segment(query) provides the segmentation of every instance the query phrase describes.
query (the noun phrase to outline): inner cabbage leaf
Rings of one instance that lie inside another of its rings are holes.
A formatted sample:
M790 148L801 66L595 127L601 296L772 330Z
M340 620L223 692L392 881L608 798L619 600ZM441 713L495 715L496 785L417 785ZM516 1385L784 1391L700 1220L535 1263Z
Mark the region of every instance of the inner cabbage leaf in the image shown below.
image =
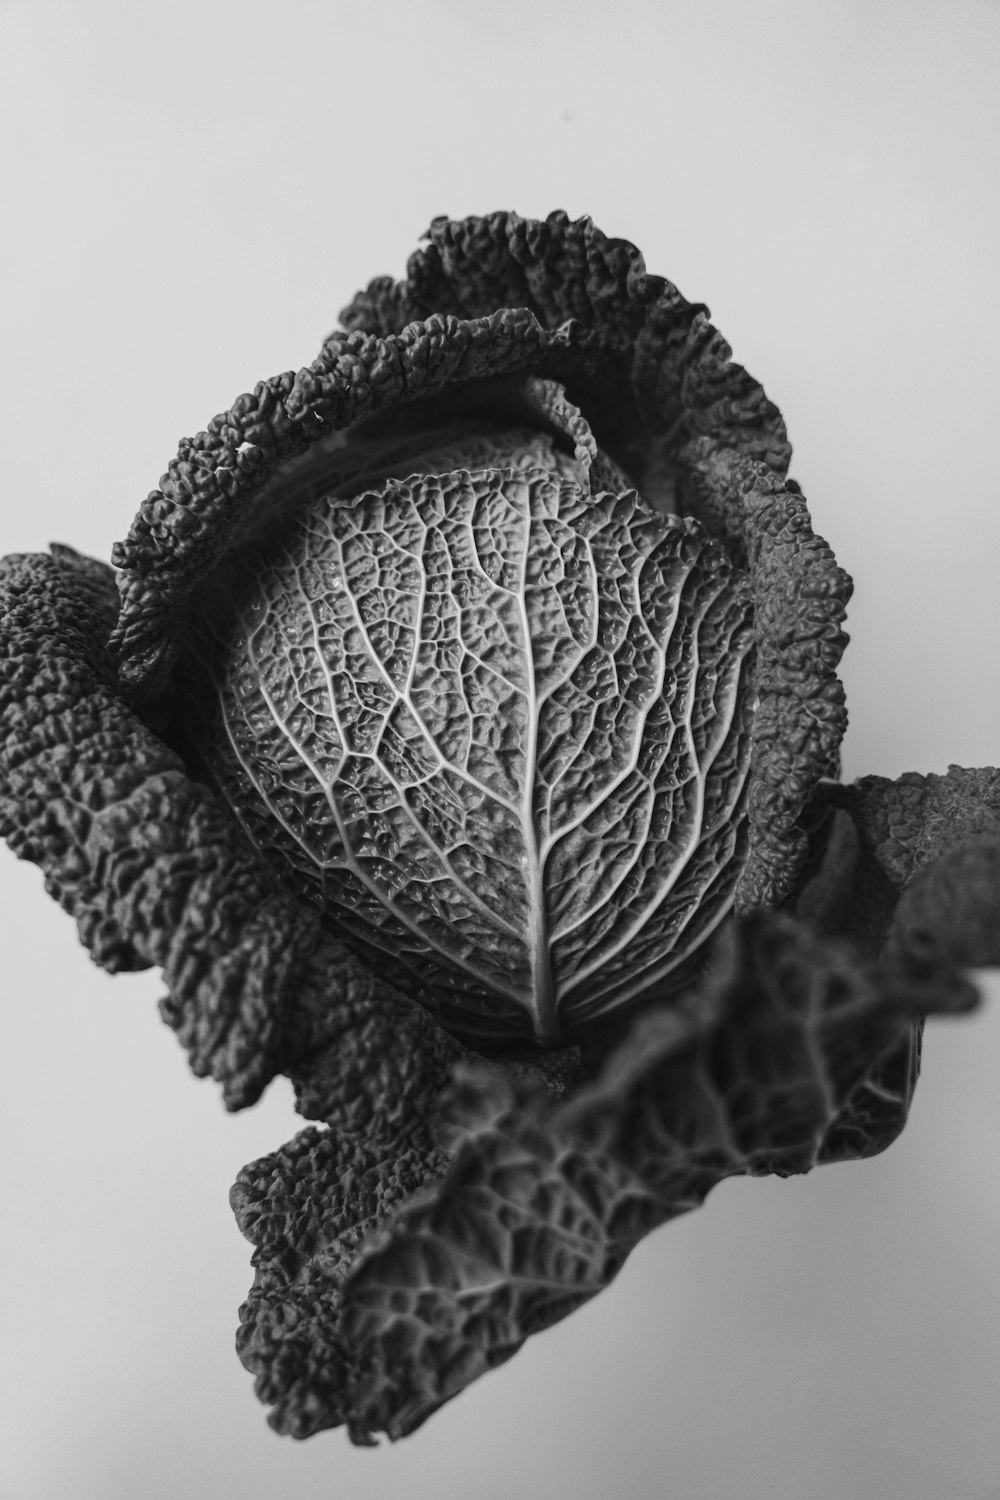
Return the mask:
M482 1042L565 1041L587 1023L678 986L700 960L706 941L729 911L746 854L745 796L754 700L751 602L748 579L696 520L654 512L635 491L591 493L575 465L536 446L501 465L390 477L350 495L309 488L277 527L230 552L204 586L190 625L182 687L184 730L202 768L257 846L354 947L456 1030Z

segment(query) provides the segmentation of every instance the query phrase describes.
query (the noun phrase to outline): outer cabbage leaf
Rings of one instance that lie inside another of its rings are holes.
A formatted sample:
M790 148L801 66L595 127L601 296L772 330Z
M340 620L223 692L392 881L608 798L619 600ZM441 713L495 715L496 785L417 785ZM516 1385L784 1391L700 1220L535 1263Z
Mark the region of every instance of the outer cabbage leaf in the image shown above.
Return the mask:
M42 867L48 891L76 921L81 940L96 962L111 973L161 966L168 992L161 1003L162 1018L176 1031L196 1075L216 1078L230 1110L253 1104L277 1072L302 1065L306 1098L322 1075L326 1116L379 1137L398 1132L400 1119L419 1112L440 1089L463 1050L417 1005L408 1001L322 929L317 912L289 897L217 799L119 697L106 644L119 607L112 570L61 545L52 555L10 555L0 562L0 830L17 855Z
M240 1351L277 1430L303 1437L325 1426L346 1423L355 1442L407 1435L474 1378L512 1356L528 1336L550 1325L607 1286L639 1239L665 1220L698 1206L715 1184L729 1175L799 1174L820 1162L874 1154L902 1129L917 1075L921 1016L934 1011L961 1012L976 1004L976 992L953 973L949 982L903 983L898 963L860 965L849 947L775 913L740 919L725 936L713 974L678 1005L651 1012L606 1059L597 1078L556 1103L540 1087L482 1069L461 1071L440 1138L448 1163L400 1204L395 1174L411 1170L411 1146L400 1141L396 1156L379 1159L329 1133L307 1131L281 1151L244 1169L232 1193L238 1222L255 1244L255 1284L241 1312ZM360 1217L350 1209L359 1182L369 1209ZM345 1236L344 1216L364 1238Z

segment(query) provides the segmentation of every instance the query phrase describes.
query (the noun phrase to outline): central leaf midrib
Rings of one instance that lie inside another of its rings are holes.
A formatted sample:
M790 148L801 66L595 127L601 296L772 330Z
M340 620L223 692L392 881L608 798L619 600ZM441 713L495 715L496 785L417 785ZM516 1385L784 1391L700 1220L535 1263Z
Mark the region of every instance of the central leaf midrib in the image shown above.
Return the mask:
M558 1033L557 1000L552 962L549 924L543 877L543 863L534 817L533 801L537 770L539 711L534 643L527 608L527 575L536 518L534 513L535 487L527 485L526 522L518 596L527 672L526 691L526 738L521 818L525 848L527 897L529 915L527 936L532 990L528 998L536 1036L540 1042L553 1041Z

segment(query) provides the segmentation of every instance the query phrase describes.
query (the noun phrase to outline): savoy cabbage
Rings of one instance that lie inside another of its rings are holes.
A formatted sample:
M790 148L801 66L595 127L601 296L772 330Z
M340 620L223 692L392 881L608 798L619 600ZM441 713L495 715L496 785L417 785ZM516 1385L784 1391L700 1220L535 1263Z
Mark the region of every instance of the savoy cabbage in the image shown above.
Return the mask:
M240 1321L238 1349L277 1430L301 1437L343 1423L357 1442L409 1433L446 1400L608 1283L638 1240L732 1174L792 1173L881 1151L902 1129L916 1080L923 1017L975 1005L967 967L1000 961L1000 773L990 768L839 784L836 766L847 713L837 674L850 581L811 524L780 415L707 318L624 242L556 212L540 223L509 214L434 223L402 282L380 277L354 299L311 367L264 381L183 445L107 566L64 545L0 562L0 830L20 856L37 862L95 960L111 972L161 966L167 989L161 1013L233 1110L253 1103L277 1072L289 1074L308 1129L240 1173L231 1198L257 1273Z

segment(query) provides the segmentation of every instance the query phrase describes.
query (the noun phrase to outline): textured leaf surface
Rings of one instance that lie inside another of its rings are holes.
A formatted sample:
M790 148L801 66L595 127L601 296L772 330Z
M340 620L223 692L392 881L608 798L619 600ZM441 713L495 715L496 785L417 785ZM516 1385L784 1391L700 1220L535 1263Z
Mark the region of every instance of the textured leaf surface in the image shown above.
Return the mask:
M410 1196L446 1170L448 1160L420 1125L389 1150L367 1136L313 1128L304 1131L279 1151L242 1169L229 1197L241 1230L254 1244L255 1282L241 1310L237 1352L245 1367L254 1374L257 1397L274 1408L268 1419L277 1430L302 1439L322 1427L352 1422L353 1392L371 1361L368 1349L345 1338L339 1290L363 1239Z
M971 838L990 835L1000 838L1000 770L990 767L972 768L950 765L946 775L906 773L894 780L870 775L849 786L830 786L824 790L824 800L847 811L857 825L865 844L895 889L900 892L918 871L950 849Z
M301 1435L345 1421L355 1441L406 1435L473 1379L514 1355L527 1336L552 1324L606 1286L637 1241L657 1224L699 1205L715 1183L731 1175L804 1172L820 1162L870 1155L890 1144L904 1124L917 1074L921 1015L969 1009L975 992L955 979L906 982L894 959L885 968L858 963L848 947L775 913L737 921L725 939L712 974L679 1005L650 1012L605 1061L597 1078L555 1104L538 1088L483 1069L462 1071L440 1142L448 1155L426 1157L427 1177L403 1204L391 1189L395 1167L383 1159L384 1210L366 1209L357 1239L346 1237L345 1214L356 1190L355 1168L335 1139L310 1132L242 1174L236 1194L241 1225L257 1245L255 1289L242 1311L241 1349L279 1430ZM410 1144L401 1142L399 1171L410 1171ZM329 1259L331 1235L342 1248Z
M162 966L168 993L160 1006L164 1018L177 1032L196 1074L219 1080L229 1108L252 1104L276 1072L304 1059L322 1067L327 1115L382 1136L436 1093L460 1049L426 1015L324 932L315 912L283 891L223 807L117 695L106 645L118 604L109 567L59 546L53 555L10 556L0 564L0 830L16 854L41 866L48 890L76 920L81 940L99 965L112 972Z
M490 1036L519 1027L546 1039L667 983L730 909L747 846L742 801L749 762L751 621L747 581L697 523L654 514L633 494L589 496L574 482L531 467L413 477L345 502L331 495L299 509L276 538L239 554L209 598L217 605L202 658L208 681L181 700L188 730L213 779L263 851L283 858L302 886L402 984L413 971L461 1022Z
M458 221L437 219L408 265L405 282L380 277L355 299L311 366L264 380L182 445L156 490L144 502L127 538L113 550L123 605L112 643L131 699L153 705L169 682L192 592L284 493L289 466L323 455L348 464L344 452L372 420L408 423L407 412L443 420L451 403L462 413L471 392L482 391L494 402L498 383L562 384L570 407L586 419L597 442L591 474L614 490L609 468L622 468L652 507L699 518L751 577L759 698L751 752L753 787L748 806L748 855L737 886L737 909L777 904L792 893L808 851L798 823L817 779L833 770L847 717L836 669L846 641L842 626L851 584L823 539L815 535L798 485L784 477L791 452L781 415L708 319L704 305L689 302L664 278L649 274L636 247L557 211L541 222L505 212ZM573 419L553 424L572 436Z

